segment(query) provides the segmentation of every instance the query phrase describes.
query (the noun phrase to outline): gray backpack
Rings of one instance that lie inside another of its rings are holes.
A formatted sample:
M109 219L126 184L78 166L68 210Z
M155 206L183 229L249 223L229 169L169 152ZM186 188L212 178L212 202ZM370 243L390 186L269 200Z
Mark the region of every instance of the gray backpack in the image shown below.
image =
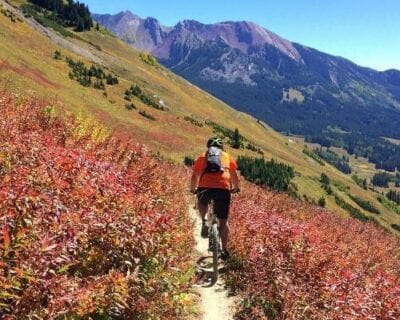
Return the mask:
M222 150L219 148L212 146L213 147L209 147L207 152L206 153L206 160L207 160L205 172L208 173L224 172L224 168L221 165L221 160Z

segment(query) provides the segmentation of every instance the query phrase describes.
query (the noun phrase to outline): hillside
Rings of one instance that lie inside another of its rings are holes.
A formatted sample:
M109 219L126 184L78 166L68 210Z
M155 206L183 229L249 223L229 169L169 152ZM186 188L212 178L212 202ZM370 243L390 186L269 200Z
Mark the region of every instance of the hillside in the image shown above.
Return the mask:
M53 109L34 99L19 101L17 96L0 92L0 136L2 143L0 147L0 205L2 226L0 230L0 313L3 318L74 319L182 319L199 314L195 307L196 300L191 285L195 280L194 274L192 222L189 216L188 203L185 193L187 175L182 168L153 158L144 147L125 143L107 134L97 122L56 116ZM226 279L230 290L238 295L237 302L230 311L238 319L344 319L362 320L367 317L391 320L400 317L399 239L370 224L340 217L329 211L316 208L282 194L268 191L243 182L243 193L234 196L232 207L232 258L228 261Z
M186 155L194 156L203 151L204 143L217 127L213 126L210 121L232 130L238 128L240 132L248 141L262 149L265 158L274 158L293 166L296 172L294 182L297 196L316 202L323 195L326 199L327 206L342 215L348 215L348 211L339 207L333 196L328 195L319 182L321 173L327 174L332 182L332 187L338 195L367 217L372 217L389 230L392 224L399 224L399 215L387 209L376 200L376 194L361 188L350 178L329 165L321 165L303 153L303 144L278 134L268 126L247 115L237 111L194 86L152 60L149 56L136 51L120 40L111 35L104 29L78 33L68 28L70 36L65 37L51 29L45 29L32 19L21 16L14 22L8 16L0 14L0 83L2 88L12 91L18 91L22 99L28 96L38 96L60 113L71 112L96 118L119 137L125 140L133 138L140 143L144 143L163 157L181 163ZM81 60L88 69L93 63L119 79L117 85L105 85L105 90L82 86L76 79L70 79L69 74L72 70L67 61L67 57L75 62ZM158 108L147 105L135 96L126 97L132 101L124 99L126 90L136 84L145 92L146 96L157 102ZM347 194L355 195L369 201L378 208L381 214L372 214L359 207ZM252 156L260 156L257 152L246 149L228 149L233 155L246 154ZM126 109L132 102L137 109L130 110ZM54 59L56 50L60 52L58 59ZM25 1L14 1L14 5L19 5ZM156 120L150 120L146 115L152 116ZM6 4L2 2L4 9Z

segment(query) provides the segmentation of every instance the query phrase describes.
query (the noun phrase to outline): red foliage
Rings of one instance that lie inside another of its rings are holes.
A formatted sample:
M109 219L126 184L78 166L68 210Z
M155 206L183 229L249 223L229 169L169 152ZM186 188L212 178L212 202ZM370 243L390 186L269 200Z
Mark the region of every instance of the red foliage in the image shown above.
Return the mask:
M73 129L77 124L74 119L62 120L55 118L37 102L30 101L18 106L13 95L0 94L0 314L6 319L38 318L43 319L53 319L65 315L75 319L96 315L104 315L112 318L147 319L151 318L176 319L181 307L178 297L189 288L187 281L180 281L191 270L192 226L183 200L186 184L186 175L176 168L151 158L143 147L122 143L111 137L102 142L94 143L89 131L86 136L75 136Z
M364 224L351 218L343 218L327 210L312 207L281 194L271 193L247 184L246 190L236 197L232 206L232 247L234 258L231 263L234 269L229 276L230 284L237 288L244 296L238 316L239 319L392 319L400 319L400 241L371 224Z

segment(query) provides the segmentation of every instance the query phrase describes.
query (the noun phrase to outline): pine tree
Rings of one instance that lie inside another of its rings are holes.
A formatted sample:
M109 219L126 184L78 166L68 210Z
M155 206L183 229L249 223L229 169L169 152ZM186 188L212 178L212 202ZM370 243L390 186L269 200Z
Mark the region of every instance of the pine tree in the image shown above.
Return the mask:
M236 128L233 135L232 139L231 146L236 149L239 149L241 145L241 136L240 136L238 128Z
M80 32L84 31L85 27L83 19L79 17L78 20L77 25L75 30L78 32Z
M364 189L367 190L368 189L367 180L365 177L362 184Z

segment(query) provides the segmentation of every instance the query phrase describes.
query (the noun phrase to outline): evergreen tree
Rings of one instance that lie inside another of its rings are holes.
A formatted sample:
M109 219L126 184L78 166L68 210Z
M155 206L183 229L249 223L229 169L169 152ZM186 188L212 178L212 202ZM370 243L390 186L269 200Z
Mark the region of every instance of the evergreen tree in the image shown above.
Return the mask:
M330 184L330 180L328 176L326 174L322 173L321 176L320 180L323 186L328 186Z
M80 32L84 31L85 30L85 26L84 21L82 18L78 18L76 27L75 31Z
M394 176L389 175L391 174L383 173L378 173L374 175L372 179L372 184L375 186L383 187L387 188L389 185L389 183Z
M238 128L236 128L233 135L232 139L231 146L236 149L239 149L241 145L241 136L240 136Z
M239 156L237 160L238 166L241 173L246 179L256 184L272 188L279 191L286 191L292 178L294 178L294 169L291 167L283 163L279 163L273 159L271 161L267 161L263 158L254 158L243 156Z
M52 15L49 15L45 12L44 14L57 22L59 22L66 26L75 27L75 30L78 31L90 30L93 25L93 21L88 6L77 2L76 3L72 0L68 0L65 5L63 0L31 0L29 1L53 13Z
M367 180L365 177L362 184L364 189L367 190L368 189Z
M386 195L387 198L392 201L398 204L400 204L400 192L396 192L395 190L390 190Z

